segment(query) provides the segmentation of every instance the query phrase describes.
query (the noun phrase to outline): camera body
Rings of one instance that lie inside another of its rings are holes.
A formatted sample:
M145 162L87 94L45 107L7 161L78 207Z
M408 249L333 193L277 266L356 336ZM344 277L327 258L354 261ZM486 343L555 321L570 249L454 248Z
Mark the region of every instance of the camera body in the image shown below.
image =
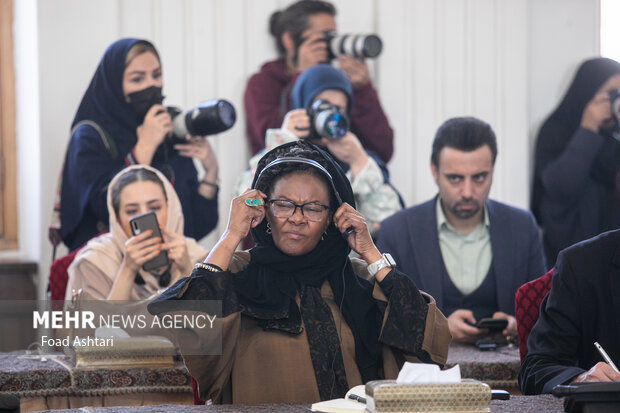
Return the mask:
M382 40L375 34L339 34L334 31L324 31L325 40L327 45L329 61L341 55L348 55L359 59L366 58L375 58L382 52Z
M310 138L319 138L324 137L333 140L338 140L345 136L349 129L349 120L347 116L340 107L332 104L329 101L318 99L306 110L310 119Z
M607 93L611 106L611 110L612 114L616 116L620 116L620 89L612 89Z
M173 135L176 140L185 141L187 135L200 136L213 135L230 129L234 124L236 120L236 112L233 105L228 101L221 99L208 100L210 101L201 102L198 106L183 113L180 108L171 106L166 108L172 119L173 127Z

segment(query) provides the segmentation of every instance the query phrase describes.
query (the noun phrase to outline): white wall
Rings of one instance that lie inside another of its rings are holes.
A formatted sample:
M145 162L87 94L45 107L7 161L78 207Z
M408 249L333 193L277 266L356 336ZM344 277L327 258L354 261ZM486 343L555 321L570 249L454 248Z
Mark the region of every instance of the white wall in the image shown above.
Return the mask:
M498 137L499 151L492 194L493 198L526 208L528 201L531 141L540 123L558 101L579 61L598 53L598 0L336 0L340 32L376 32L384 39L384 53L371 66L384 108L395 130L395 154L389 166L396 186L400 189L408 206L424 200L436 193L429 170L430 147L436 128L449 116L475 115L491 123ZM30 34L16 37L16 51L21 57L17 59L19 167L20 183L28 183L29 190L20 192L20 243L20 254L40 262L42 277L46 277L51 253L47 232L56 183L68 139L69 125L82 95L106 46L120 37L133 36L151 39L159 49L163 62L166 102L188 108L205 99L224 96L238 108L238 122L232 130L211 139L221 165L220 222L218 233L225 227L231 186L248 162L241 97L247 78L264 61L276 55L266 24L271 11L288 4L290 0L16 0L16 33ZM202 243L209 247L217 237L216 233Z

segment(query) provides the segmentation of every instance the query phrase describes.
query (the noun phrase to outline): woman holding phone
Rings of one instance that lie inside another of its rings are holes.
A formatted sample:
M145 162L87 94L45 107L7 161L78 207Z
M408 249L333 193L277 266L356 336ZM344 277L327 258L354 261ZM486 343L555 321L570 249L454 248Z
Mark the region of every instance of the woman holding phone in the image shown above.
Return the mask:
M71 299L74 293L80 289L91 298L113 300L133 300L147 298L191 272L194 264L202 260L208 254L194 240L183 235L184 218L178 196L169 181L156 169L143 165L136 165L125 168L113 178L108 188L107 199L110 232L92 239L78 254L68 270L69 278L66 295L67 300ZM150 229L134 236L131 227L131 218L150 212L155 213L163 239L154 236ZM143 270L145 264L157 257L162 251L167 253L167 264L148 271Z

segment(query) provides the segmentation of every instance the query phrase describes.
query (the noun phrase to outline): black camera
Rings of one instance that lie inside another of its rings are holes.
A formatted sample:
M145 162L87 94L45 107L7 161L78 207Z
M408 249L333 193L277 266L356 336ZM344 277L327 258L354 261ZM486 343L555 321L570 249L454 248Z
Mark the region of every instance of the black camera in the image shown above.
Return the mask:
M236 112L233 105L228 101L221 99L216 99L203 102L196 107L183 113L178 107L168 107L166 108L172 119L173 127L173 136L179 140L184 140L188 134L195 136L203 136L216 134L230 129L234 124L236 120Z
M325 31L325 40L328 46L329 60L342 55L348 55L357 58L375 58L382 52L382 41L376 34L338 34L334 31Z
M349 129L349 121L347 116L339 106L334 105L327 101L319 99L313 102L311 106L307 110L311 125L309 137L314 138L324 137L333 140L338 140L345 136Z
M616 116L620 116L620 89L612 89L607 93L611 106L611 110L612 114Z

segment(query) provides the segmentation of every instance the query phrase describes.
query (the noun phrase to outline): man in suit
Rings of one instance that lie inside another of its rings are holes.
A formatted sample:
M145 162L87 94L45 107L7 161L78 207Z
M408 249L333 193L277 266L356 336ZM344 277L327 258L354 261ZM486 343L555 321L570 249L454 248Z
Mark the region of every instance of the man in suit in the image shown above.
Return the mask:
M471 325L483 317L504 318L510 322L503 334L516 334L516 321L514 317L514 295L519 286L544 274L545 266L543 250L537 225L531 213L488 199L497 151L495 134L488 124L478 119L467 117L449 119L441 125L434 139L431 158L431 171L440 193L433 199L422 204L400 211L382 222L377 243L379 249L392 255L401 271L411 277L418 287L432 295L448 319L453 338L458 341L474 341L486 332Z
M541 303L540 316L528 338L528 352L522 364L519 379L521 390L524 394L550 393L555 385L576 382L620 381L620 374L605 362L593 343L598 342L616 364L620 366L620 324L617 319L620 314L620 230L614 230L571 246L560 253L554 271L551 290Z

